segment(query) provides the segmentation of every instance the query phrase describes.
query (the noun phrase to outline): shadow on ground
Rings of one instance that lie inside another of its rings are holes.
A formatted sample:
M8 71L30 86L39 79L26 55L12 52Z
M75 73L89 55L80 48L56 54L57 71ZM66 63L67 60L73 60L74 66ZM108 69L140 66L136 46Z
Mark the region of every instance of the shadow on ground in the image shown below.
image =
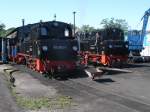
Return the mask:
M111 83L116 82L110 78L102 78L100 79L95 79L94 81L98 82L99 83Z
M123 67L126 68L133 68L146 67L150 67L150 65L147 65L147 63L135 63L131 64L127 64Z

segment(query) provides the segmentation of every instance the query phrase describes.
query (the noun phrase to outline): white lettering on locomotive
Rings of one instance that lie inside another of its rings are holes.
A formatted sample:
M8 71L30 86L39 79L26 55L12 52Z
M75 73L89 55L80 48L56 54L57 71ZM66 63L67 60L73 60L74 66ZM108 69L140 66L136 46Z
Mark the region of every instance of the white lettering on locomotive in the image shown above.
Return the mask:
M58 50L62 50L67 49L67 46L58 45L54 45L53 48L53 49Z

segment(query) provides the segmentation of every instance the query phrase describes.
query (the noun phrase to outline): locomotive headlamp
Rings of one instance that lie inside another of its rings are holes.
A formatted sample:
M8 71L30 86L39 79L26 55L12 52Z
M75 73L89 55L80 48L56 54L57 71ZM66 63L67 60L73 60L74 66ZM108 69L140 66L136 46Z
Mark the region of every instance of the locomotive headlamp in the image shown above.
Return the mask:
M48 47L46 46L42 46L43 51L47 51L48 49Z
M124 46L127 48L130 46L126 45Z
M78 50L77 46L73 46L72 48L75 52L76 51Z
M114 46L110 45L109 44L109 48L112 48Z
M69 37L69 30L67 29L65 29L64 33L65 37Z

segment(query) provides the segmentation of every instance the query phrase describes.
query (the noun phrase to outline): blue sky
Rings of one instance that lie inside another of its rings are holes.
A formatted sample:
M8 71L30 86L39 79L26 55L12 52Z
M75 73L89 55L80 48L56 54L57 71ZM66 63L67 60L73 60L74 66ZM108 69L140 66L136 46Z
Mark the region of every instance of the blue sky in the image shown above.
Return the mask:
M20 26L21 24L21 19L24 18L25 20L25 24L35 23L41 21L39 20L48 21L53 20L55 12L57 16L57 20L62 21L68 22L69 23L73 23L73 11L76 11L76 22L77 26L81 26L84 24L88 24L95 27L101 27L100 24L101 20L105 18L109 18L113 17L119 19L124 19L128 22L129 26L133 29L138 28L136 29L141 29L141 25L140 20L146 10L150 8L150 1L148 0L97 0L0 0L0 22L5 24L7 28Z

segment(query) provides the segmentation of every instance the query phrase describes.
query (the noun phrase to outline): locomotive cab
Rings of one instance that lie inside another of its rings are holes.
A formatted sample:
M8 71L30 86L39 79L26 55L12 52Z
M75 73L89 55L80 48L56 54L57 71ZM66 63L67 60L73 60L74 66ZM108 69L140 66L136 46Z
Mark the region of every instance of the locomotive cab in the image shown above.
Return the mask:
M31 26L31 31L32 31L30 35L32 35L30 36L34 38L31 38L37 40L40 39L73 39L72 35L72 31L71 27L67 24L64 24L60 22L54 21L50 23L44 23L40 22L42 23L36 25L32 27Z

